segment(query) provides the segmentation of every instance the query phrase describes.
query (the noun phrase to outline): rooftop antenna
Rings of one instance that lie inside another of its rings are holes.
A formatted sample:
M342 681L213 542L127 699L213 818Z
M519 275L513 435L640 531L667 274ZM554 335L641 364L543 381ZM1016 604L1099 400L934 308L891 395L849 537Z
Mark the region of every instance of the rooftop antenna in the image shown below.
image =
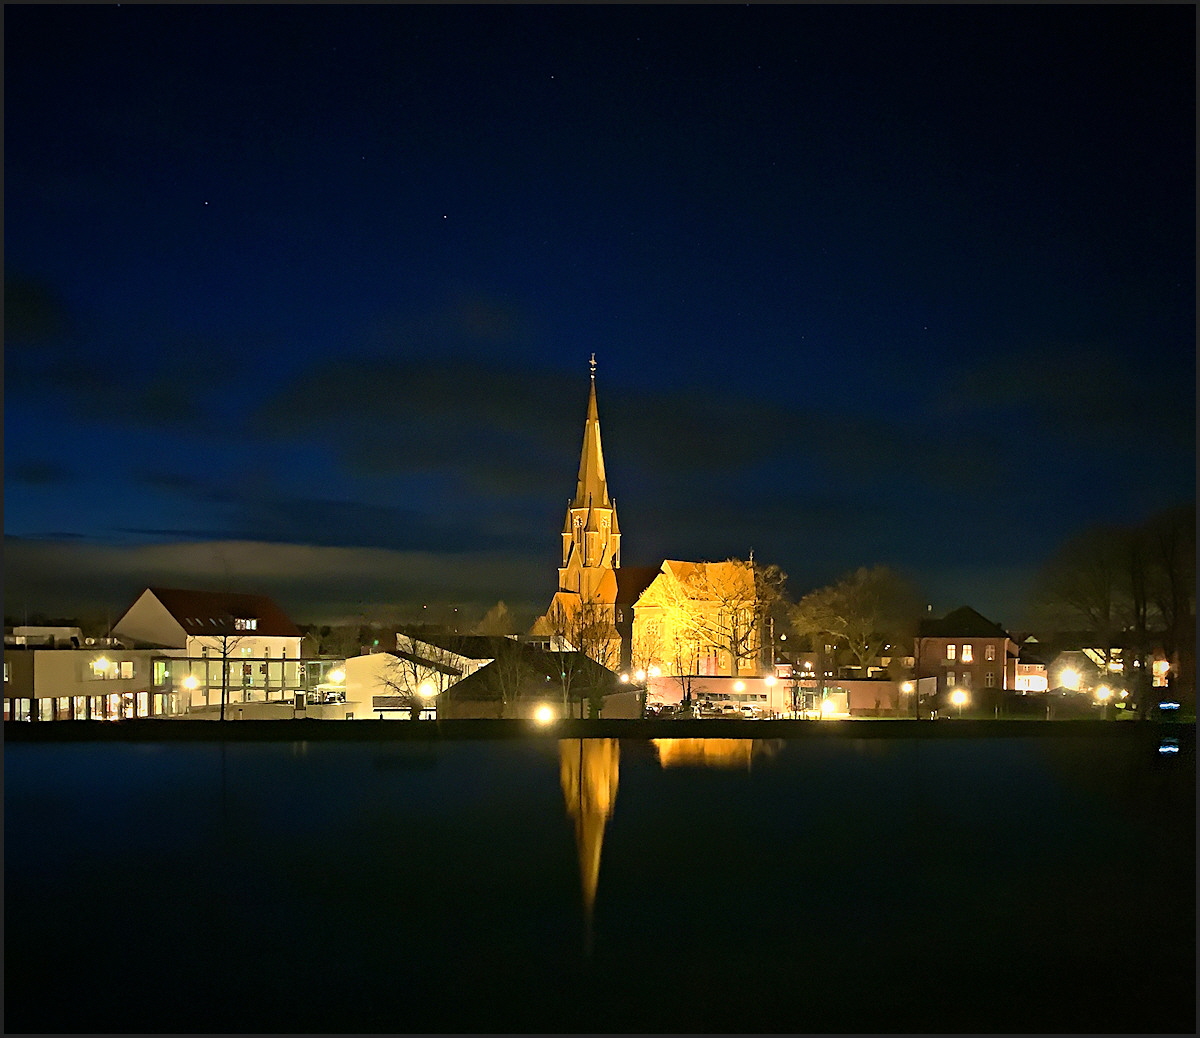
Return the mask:
M590 377L594 382L596 367L595 355L593 351L590 356L589 366L590 368Z

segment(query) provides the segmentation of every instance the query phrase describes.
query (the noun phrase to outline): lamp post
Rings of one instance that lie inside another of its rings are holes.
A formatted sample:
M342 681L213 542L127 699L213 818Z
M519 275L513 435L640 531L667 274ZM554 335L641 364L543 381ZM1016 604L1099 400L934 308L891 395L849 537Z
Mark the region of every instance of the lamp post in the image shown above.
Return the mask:
M952 704L958 707L958 718L961 719L963 706L968 700L967 692L960 688L955 688L951 693L950 699Z

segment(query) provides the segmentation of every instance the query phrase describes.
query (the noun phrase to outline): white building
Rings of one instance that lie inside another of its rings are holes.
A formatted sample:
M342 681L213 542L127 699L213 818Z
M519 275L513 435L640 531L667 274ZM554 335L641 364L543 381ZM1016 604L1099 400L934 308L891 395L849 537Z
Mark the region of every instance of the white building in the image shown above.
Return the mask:
M161 671L153 676L156 688L167 684L184 694L186 705L197 708L220 704L223 688L227 690L227 702L248 702L290 698L291 691L308 687L302 656L302 632L270 598L260 595L159 588L147 588L114 626L112 633L134 647L159 649Z

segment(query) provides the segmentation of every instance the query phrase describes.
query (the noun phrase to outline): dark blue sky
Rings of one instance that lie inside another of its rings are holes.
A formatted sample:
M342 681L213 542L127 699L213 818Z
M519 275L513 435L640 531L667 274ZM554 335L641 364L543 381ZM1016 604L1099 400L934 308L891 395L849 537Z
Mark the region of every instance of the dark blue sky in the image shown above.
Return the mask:
M117 610L149 582L270 591L300 620L441 602L540 609L553 591L563 510L573 488L593 351L605 450L629 564L747 555L782 565L796 596L859 565L887 563L913 574L938 612L967 603L1011 626L1022 620L1031 574L1062 539L1093 523L1134 521L1195 494L1195 7L1179 6L192 6L5 6L5 611L111 600Z

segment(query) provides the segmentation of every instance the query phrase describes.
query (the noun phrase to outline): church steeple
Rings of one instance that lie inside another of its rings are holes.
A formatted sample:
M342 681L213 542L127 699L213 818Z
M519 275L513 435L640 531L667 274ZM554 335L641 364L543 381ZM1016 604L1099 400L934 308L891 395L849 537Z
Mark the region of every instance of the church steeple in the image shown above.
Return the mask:
M593 353L590 361L591 375L587 410L576 491L572 506L584 508L590 505L608 508L611 504L608 494L602 449L595 380L595 356Z
M612 622L617 592L616 570L620 565L620 534L615 507L608 490L601 442L595 380L595 354L590 359L590 382L583 441L574 497L569 501L561 534L562 552L557 591L547 613L535 623L531 634L553 634L561 639L563 618L592 616L597 608Z

